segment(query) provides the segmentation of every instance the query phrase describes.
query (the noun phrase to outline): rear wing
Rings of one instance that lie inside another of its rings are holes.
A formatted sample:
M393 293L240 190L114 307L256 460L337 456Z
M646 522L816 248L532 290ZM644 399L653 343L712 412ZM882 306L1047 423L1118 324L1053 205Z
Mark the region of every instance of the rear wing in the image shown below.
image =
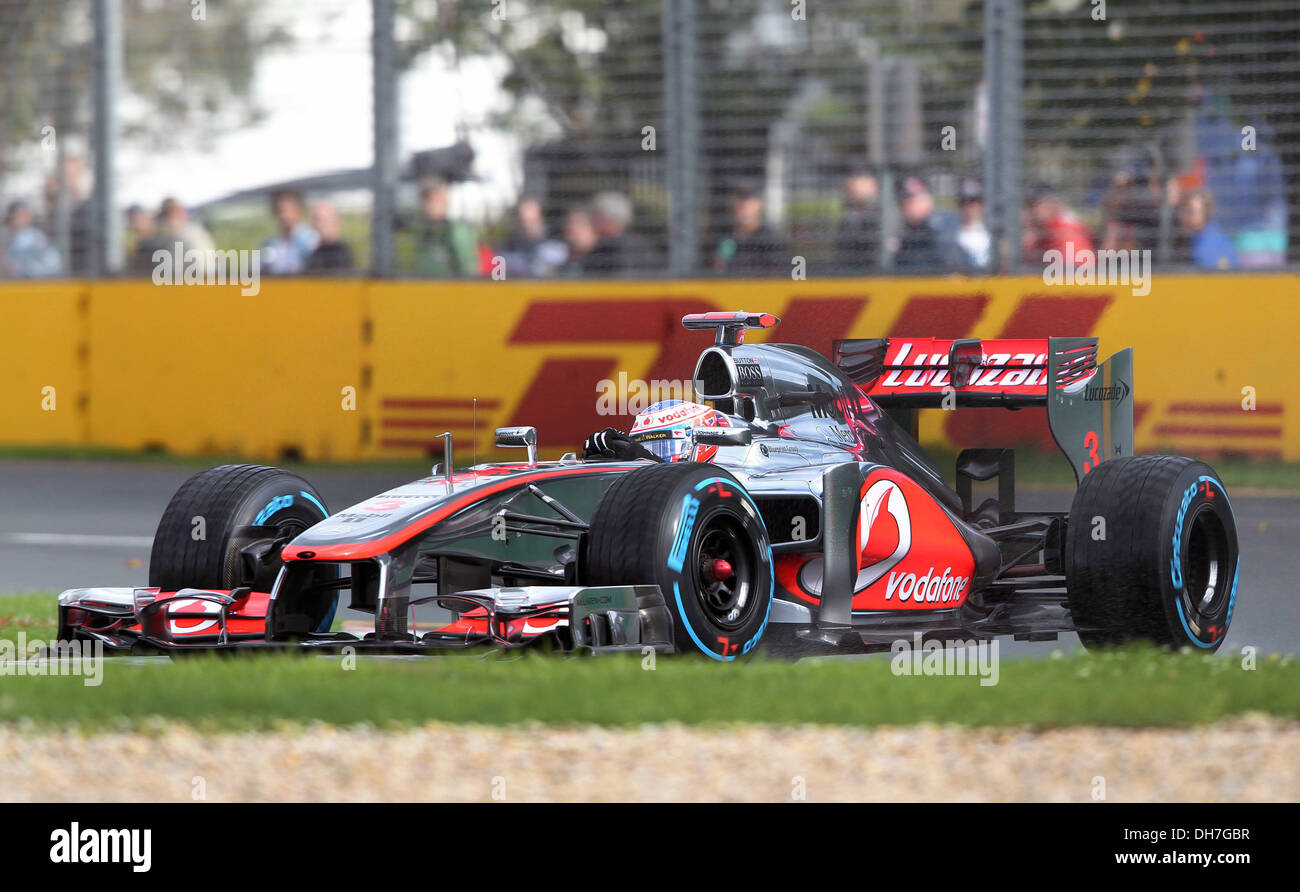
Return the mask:
M1132 349L1127 348L1097 365L1097 338L1066 337L1035 339L973 339L897 338L841 340L834 342L833 360L876 404L889 409L1000 407L1008 408L1046 407L1050 432L1071 463L1079 479L1104 459L1133 454Z

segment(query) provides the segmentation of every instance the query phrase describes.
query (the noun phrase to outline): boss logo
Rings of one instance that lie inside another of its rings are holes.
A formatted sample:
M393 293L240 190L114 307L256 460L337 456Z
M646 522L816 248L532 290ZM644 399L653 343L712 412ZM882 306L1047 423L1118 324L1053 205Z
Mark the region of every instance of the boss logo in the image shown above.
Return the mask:
M763 382L763 377L761 367L755 360L736 360L735 364L737 372L738 381L741 385L756 386L761 386Z

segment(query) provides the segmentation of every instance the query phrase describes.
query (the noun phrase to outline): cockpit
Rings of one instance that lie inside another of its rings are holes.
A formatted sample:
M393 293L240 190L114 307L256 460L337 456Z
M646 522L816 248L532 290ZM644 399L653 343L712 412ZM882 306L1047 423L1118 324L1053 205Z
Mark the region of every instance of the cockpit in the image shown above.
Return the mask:
M856 460L892 466L913 477L953 510L961 511L960 497L943 482L942 472L926 455L912 435L884 411L840 369L812 348L791 344L730 344L721 342L704 350L697 363L694 381L696 398L749 426L755 442L761 445L764 438L817 446L810 453L821 458L809 463L831 463Z

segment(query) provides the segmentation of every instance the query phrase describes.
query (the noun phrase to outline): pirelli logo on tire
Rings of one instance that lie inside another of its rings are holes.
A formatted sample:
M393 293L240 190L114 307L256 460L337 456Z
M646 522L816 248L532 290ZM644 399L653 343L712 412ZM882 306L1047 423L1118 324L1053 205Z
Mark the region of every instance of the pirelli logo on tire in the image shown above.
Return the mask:
M682 571L700 503L698 499L690 495L685 495L683 499L681 514L676 536L667 561L668 566L677 573Z

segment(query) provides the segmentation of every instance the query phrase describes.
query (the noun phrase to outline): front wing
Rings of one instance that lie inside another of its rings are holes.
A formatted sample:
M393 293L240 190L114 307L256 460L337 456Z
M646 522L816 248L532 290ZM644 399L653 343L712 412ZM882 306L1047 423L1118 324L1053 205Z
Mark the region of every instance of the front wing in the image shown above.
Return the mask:
M99 641L108 652L194 653L231 651L290 650L328 653L352 647L359 652L415 654L462 649L483 644L514 648L549 638L564 651L611 652L652 648L660 653L673 651L672 619L658 586L628 586L545 586L495 587L409 600L408 609L431 601L458 614L453 622L421 633L417 628L402 636L373 631L360 636L345 632L314 633L276 641L267 635L268 619L276 608L275 599L266 593L191 589L169 592L146 588L86 588L64 591L59 598L59 640Z

